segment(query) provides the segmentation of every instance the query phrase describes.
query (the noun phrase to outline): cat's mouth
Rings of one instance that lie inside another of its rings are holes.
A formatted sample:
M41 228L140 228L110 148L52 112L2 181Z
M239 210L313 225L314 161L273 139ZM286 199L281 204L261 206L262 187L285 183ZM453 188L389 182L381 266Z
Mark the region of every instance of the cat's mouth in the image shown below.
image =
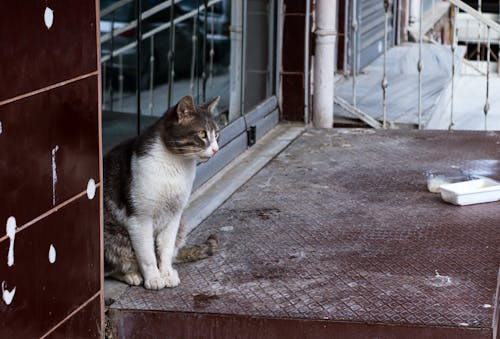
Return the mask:
M208 161L211 157L209 156L200 156L199 159L200 162L204 162L203 163Z

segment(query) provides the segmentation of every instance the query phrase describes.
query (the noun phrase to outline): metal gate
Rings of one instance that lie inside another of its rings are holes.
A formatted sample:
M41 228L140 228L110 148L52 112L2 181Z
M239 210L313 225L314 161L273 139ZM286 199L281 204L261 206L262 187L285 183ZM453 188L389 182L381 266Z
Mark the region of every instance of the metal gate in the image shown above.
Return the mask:
M374 60L383 53L384 47L384 20L385 16L384 1L376 0L355 0L350 2L346 10L345 31L349 32L347 42L348 46L345 47L346 58L353 73L357 73L364 67ZM394 35L396 4L395 0L389 0L389 7L388 30L388 48L394 45ZM353 55L355 62L353 68Z

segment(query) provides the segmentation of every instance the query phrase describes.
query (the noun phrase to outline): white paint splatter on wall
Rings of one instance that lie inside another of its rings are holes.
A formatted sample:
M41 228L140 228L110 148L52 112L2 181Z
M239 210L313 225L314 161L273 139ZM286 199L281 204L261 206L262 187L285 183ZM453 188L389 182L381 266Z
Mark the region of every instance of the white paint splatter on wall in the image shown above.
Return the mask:
M14 265L14 243L16 231L16 219L12 216L8 218L6 226L6 233L7 235L10 239L10 243L7 262L8 266L10 267Z
M51 264L55 263L56 259L56 252L55 247L51 243L49 250L49 255L48 253L49 261Z
M89 200L92 200L94 198L96 191L96 187L95 182L93 178L92 178L90 179L89 179L87 187L87 196Z
M59 149L59 147L57 144L56 147L52 149L52 171L53 191L53 206L55 206L56 200L56 193L57 175L57 170L56 157L56 153Z
M48 7L46 7L44 14L44 21L47 28L49 29L52 27L53 23L53 10Z
M16 287L15 287L10 291L9 292L6 288L6 283L4 280L2 283L2 297L6 305L10 305L14 297L16 291Z

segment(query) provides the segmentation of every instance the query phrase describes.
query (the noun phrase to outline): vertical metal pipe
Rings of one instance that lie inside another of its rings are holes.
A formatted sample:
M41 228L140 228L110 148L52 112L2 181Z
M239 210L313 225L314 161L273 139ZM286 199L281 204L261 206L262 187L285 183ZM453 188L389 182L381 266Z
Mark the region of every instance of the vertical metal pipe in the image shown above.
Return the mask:
M149 111L149 115L153 115L153 100L154 74L154 65L155 61L154 48L154 35L152 35L150 39L150 69L149 90L149 103L148 107Z
M384 0L385 19L384 20L384 43L383 66L383 78L381 83L383 99L382 101L383 105L383 128L387 128L387 102L386 100L388 83L387 76L387 44L388 18L389 0Z
M456 38L457 40L456 31L456 24L457 14L458 8L452 4L452 23L451 48L452 55L451 62L451 91L450 114L450 119L449 130L452 130L454 125L454 89L455 67L455 60Z
M168 63L169 67L168 80L168 94L167 92L168 97L167 101L168 103L168 107L172 107L172 97L173 85L175 73L175 34L174 11L174 5L175 4L171 3L170 10L170 30L169 40Z
M309 56L310 22L310 0L306 0L306 8L305 25L304 30L305 28L305 37L304 46L305 44L304 53L304 123L307 124L309 123L309 91L310 87L309 80Z
M421 0L420 3L419 27L419 58L417 66L418 74L418 129L422 129L422 72L423 68L422 53L422 48L423 34L422 30L423 6L423 1Z
M489 88L490 68L490 55L491 51L490 46L490 28L488 25L487 30L487 61L486 82L486 101L484 106L485 124L485 130L487 130L487 116L490 108L489 103Z
M142 11L141 0L136 0L136 18L137 22L136 35L137 47L136 70L136 90L137 112L137 134L140 134L141 130L141 69L141 62L142 40L142 28L141 30L142 22L141 17Z
M316 50L314 63L314 76L313 119L315 127L325 128L329 128L333 127L334 117L334 103L332 97L334 93L335 50L336 40L336 1L326 0L317 0L316 5L316 27L315 32Z
M357 62L357 31L358 27L357 16L357 7L356 5L358 0L353 0L352 5L352 21L351 28L352 39L351 37L352 45L352 66L351 64L352 72L352 101L354 108L357 105L356 100L356 84Z

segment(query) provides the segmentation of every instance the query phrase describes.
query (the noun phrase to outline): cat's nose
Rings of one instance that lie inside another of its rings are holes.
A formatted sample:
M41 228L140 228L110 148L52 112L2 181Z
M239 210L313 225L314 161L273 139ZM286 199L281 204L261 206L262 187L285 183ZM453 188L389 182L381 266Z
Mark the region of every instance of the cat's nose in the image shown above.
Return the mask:
M218 152L219 148L216 144L215 146L212 146L212 150L214 154Z

